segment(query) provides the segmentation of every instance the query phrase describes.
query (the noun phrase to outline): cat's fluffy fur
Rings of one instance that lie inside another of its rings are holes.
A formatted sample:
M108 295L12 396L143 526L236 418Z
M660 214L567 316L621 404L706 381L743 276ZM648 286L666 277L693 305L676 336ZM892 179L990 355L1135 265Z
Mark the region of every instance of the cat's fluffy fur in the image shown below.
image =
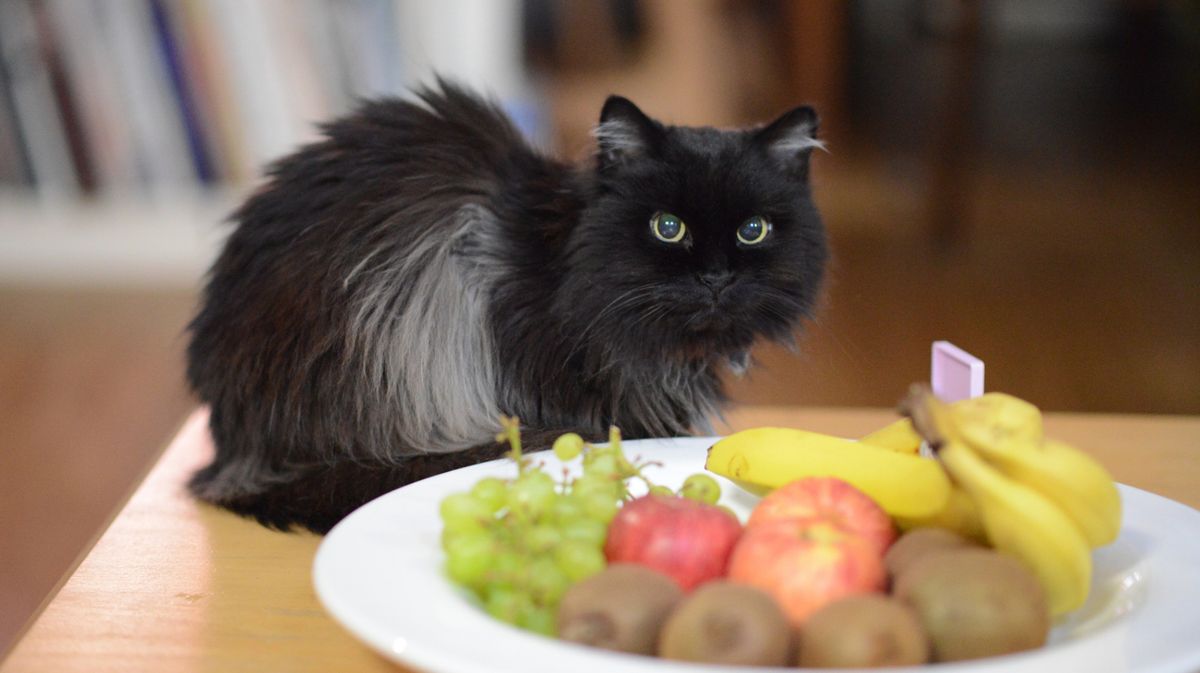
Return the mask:
M200 399L210 405L216 458L190 482L197 496L281 529L299 525L322 532L367 500L418 478L502 454L494 440L500 413L519 416L533 447L569 429L600 438L613 423L629 438L682 434L702 424L724 402L717 372L721 366L745 367L752 342L761 337L786 340L813 305L826 258L825 234L811 199L807 176L817 120L809 108L797 108L764 128L736 131L666 126L651 120L626 99L611 97L601 113L595 161L574 169L534 151L494 106L445 82L420 93L420 103L380 100L324 127L325 138L274 164L267 183L233 215L236 225L214 266L190 334L188 377ZM673 212L687 225L687 240L672 245L653 238L648 223L655 211ZM736 227L755 214L771 219L771 237L753 248L736 242Z

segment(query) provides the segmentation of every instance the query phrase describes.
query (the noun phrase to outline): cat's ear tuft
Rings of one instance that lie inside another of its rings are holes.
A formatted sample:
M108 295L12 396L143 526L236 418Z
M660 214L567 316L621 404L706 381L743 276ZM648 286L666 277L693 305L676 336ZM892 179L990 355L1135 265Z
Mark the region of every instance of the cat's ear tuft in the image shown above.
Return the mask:
M608 97L602 109L598 126L594 130L594 134L597 139L600 167L612 166L628 159L651 154L661 135L662 129L660 125L648 117L633 103L625 98L613 95Z
M763 146L771 156L775 159L786 169L803 177L807 177L810 154L814 148L825 149L824 143L817 138L818 120L816 112L810 106L800 106L782 115L773 122L755 133L755 140Z

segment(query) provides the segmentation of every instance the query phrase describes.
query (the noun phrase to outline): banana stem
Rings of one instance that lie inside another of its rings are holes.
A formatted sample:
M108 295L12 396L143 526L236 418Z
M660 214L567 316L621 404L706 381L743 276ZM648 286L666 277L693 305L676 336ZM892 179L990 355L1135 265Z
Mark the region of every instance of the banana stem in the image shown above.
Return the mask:
M937 420L931 406L931 401L935 399L930 389L922 384L913 384L899 406L899 412L911 420L914 428L936 454L944 444L946 439L938 426Z

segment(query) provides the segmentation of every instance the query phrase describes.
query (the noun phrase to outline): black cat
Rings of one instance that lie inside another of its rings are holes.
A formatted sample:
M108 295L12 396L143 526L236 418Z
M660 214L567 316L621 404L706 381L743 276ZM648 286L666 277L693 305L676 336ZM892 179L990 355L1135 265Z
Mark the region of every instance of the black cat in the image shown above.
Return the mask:
M808 169L816 131L815 113L798 107L763 128L731 131L669 126L651 120L624 97L607 99L596 132L599 153L589 165L571 168L532 149L497 108L461 88L442 82L420 93L420 103L380 100L324 127L324 138L273 165L269 182L234 214L236 225L210 274L188 348L188 379L201 400L209 404L217 457L190 482L195 495L276 528L300 525L322 533L359 505L406 482L503 454L494 440L501 413L520 417L528 446L538 447L567 429L598 439L615 423L627 438L679 435L705 426L723 402L718 368L745 369L751 345L759 338L787 340L812 309L827 257L825 233L809 192Z

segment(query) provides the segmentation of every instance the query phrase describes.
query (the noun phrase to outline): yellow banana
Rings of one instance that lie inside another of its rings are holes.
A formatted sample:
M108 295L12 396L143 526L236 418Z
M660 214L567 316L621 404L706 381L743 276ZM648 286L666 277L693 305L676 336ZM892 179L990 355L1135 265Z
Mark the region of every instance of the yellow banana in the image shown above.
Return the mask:
M1094 459L1068 444L1043 437L1040 412L1035 406L1018 398L1000 393L990 393L981 397L941 406L939 411L945 430L969 445L983 458L1007 476L1034 489L1058 505L1078 526L1091 547L1098 547L1115 541L1121 525L1121 502L1119 492L1111 475Z
M912 391L906 404L915 427L938 451L938 457L955 482L970 494L978 509L989 541L998 551L1010 554L1026 563L1039 578L1046 591L1052 614L1058 616L1082 606L1089 592L1091 575L1091 557L1089 543L1082 530L1056 502L1024 482L1010 477L976 451L977 444L992 447L1002 444L1014 447L1033 445L1043 441L1040 414L1033 405L1008 396L993 395L986 412L981 404L970 412L946 405L923 389Z
M945 507L950 493L950 482L937 460L883 450L854 441L802 430L783 428L755 428L730 435L720 440L709 449L705 466L710 471L733 480L754 492L761 493L800 478L815 476L830 476L843 479L871 497L890 515L917 518L935 515Z
M928 517L893 517L897 525L903 531L924 527L936 527L946 529L983 544L987 544L987 538L979 510L971 496L960 486L953 484L945 506L938 512Z
M1047 439L1037 442L1012 440L991 442L979 441L973 427L965 426L959 429L966 442L982 457L1009 477L1034 489L1058 505L1073 520L1092 548L1108 544L1115 540L1121 527L1122 506L1119 492L1111 475L1097 462L1085 453L1063 442Z
M989 541L996 550L1013 556L1024 562L1039 579L1045 590L1052 615L1059 616L1083 606L1089 592L1092 566L1089 546L1078 527L1059 507L1035 490L1002 474L978 455L967 444L952 440L942 443L938 453L940 460L953 477L971 496L979 509Z
M1006 441L1010 440L1039 441L1043 438L1043 428L1041 412L1035 405L1014 396L997 392L990 392L977 397L963 400L947 405L955 423L961 430L969 426L983 433L976 436L987 441Z
M901 418L869 434L862 437L859 441L865 444L902 453L918 454L922 439L914 429L909 418Z
M1040 439L1042 431L1041 413L1036 406L1005 393L991 392L980 396L955 402L949 405L963 422L983 422L1004 434ZM858 441L875 446L903 453L917 454L923 438L915 430L910 419L901 418L863 437Z

